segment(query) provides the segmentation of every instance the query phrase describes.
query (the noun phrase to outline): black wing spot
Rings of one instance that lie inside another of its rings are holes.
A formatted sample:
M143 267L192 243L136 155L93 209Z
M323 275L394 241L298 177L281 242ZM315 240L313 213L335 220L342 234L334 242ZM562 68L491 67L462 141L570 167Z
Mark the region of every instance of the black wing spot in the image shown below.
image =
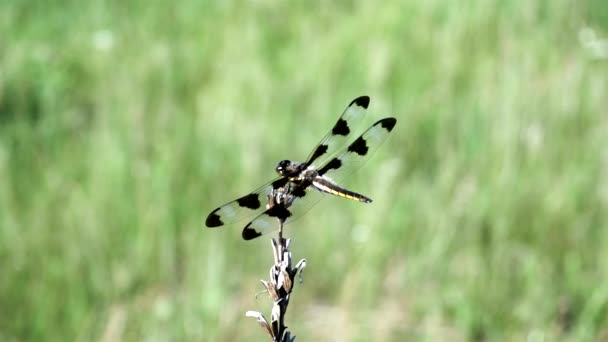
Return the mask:
M266 211L266 214L271 217L275 217L279 220L283 221L285 220L292 215L290 211L283 206L281 205L277 205L272 207Z
M322 144L317 147L312 155L306 165L309 165L314 161L320 157L327 152L328 148L328 145Z
M220 216L215 213L221 209L219 208L217 208L208 216L205 223L207 227L218 227L224 225L224 224L221 220Z
M237 202L239 206L255 210L256 209L260 209L261 205L259 198L259 194L253 193L250 194L242 197L237 200Z
M302 198L302 197L306 196L306 190L311 183L309 182L305 182L308 183L301 186L296 186L291 192L292 195L298 198Z
M367 109L369 105L370 101L370 100L369 96L360 96L352 101L349 105L350 106L354 104L357 104L355 105L365 108L363 109Z
M358 155L362 156L366 155L369 149L365 140L362 136L358 138L348 147L348 151L351 152L357 153Z
M247 227L245 227L242 232L242 238L245 240L251 240L263 235L254 229Z
M396 124L396 118L389 117L381 120L376 123L375 125L379 124L389 132L391 132L394 127Z
M273 189L275 190L279 189L283 187L287 184L288 180L288 178L284 177L282 178L280 178L273 182L272 185Z
M320 169L318 170L318 174L322 176L323 175L329 171L329 170L341 168L342 164L341 160L337 158L333 158L332 160L325 165Z
M350 128L348 127L348 123L347 121L340 118L336 123L333 128L332 130L332 134L345 136L349 134L350 132Z

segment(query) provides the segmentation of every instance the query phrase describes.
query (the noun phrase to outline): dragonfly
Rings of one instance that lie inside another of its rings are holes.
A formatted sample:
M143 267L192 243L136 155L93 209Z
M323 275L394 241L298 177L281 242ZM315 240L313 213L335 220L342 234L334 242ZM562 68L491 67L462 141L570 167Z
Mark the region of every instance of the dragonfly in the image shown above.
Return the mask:
M251 219L243 228L242 235L243 240L251 240L279 229L277 222L288 223L299 217L318 202L325 193L363 203L372 203L371 198L345 188L338 184L364 164L385 141L396 124L396 118L388 117L377 121L362 134L347 145L355 127L364 117L370 102L369 96L361 96L351 101L332 128L314 148L305 162L282 160L275 167L278 177L243 196L214 209L206 218L205 224L209 229Z

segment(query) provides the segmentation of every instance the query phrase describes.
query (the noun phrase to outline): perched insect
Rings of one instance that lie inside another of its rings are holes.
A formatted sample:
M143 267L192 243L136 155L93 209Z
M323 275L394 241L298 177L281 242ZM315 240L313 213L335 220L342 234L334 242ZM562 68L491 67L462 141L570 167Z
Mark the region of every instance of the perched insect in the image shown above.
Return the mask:
M288 222L306 211L321 199L323 192L360 202L367 203L372 202L370 198L339 186L338 182L360 167L379 147L386 140L396 123L396 119L392 117L381 119L370 127L360 136L340 151L335 153L340 147L344 146L356 123L362 119L369 105L370 100L368 96L362 96L352 100L331 130L314 149L305 163L286 160L280 161L275 169L280 176L250 193L213 210L208 216L205 223L207 227L217 227L256 216L243 228L242 237L247 241L278 229L277 220ZM321 160L328 160L320 165Z

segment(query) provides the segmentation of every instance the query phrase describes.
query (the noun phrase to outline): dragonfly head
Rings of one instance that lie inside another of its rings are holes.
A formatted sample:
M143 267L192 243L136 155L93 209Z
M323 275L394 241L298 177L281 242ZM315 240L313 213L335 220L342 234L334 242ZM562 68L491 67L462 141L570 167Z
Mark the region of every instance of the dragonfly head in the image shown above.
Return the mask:
M293 163L289 160L281 160L277 165L275 169L278 174L282 176L288 176L290 172L292 169L292 165Z
M289 161L291 160L281 160L277 165L275 169L277 173L281 176L288 177L297 177L306 167L304 163Z

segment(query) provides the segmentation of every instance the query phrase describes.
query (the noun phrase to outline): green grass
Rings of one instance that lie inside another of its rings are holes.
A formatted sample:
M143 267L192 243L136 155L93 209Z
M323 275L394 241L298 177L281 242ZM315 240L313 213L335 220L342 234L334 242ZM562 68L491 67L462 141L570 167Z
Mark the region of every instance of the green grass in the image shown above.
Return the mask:
M608 38L608 5L603 1L515 1L496 4L474 0L465 2L304 2L262 1L245 3L185 1L178 5L145 1L48 4L42 1L6 1L0 4L0 196L0 341L80 340L265 340L255 321L244 316L245 310L261 310L269 317L270 302L254 296L272 261L268 239L245 243L240 238L240 226L211 231L202 226L208 211L272 178L275 163L284 158L303 159L350 100L365 93L373 98L368 124L384 116L396 116L399 120L391 138L348 186L375 199L371 206L329 198L289 228L294 258L308 258L304 284L296 287L287 318L290 329L303 341L314 340L595 340L608 338L608 118L608 61L597 43ZM596 46L584 42L587 36L595 37Z

